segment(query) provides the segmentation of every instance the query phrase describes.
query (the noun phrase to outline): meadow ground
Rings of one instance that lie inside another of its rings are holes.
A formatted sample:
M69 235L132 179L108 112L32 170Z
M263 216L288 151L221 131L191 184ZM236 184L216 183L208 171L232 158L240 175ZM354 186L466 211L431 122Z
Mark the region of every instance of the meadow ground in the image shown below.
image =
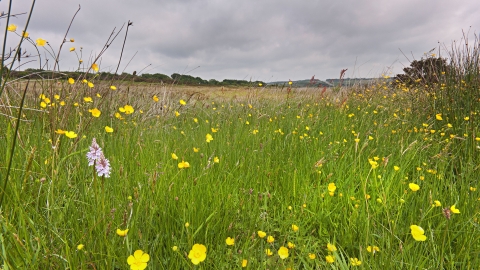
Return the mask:
M432 94L422 88L396 88L383 82L369 87L337 90L251 87L247 88L202 88L116 82L113 88L104 81L83 82L73 78L69 81L42 80L30 81L23 109L19 110L26 81L9 82L1 98L0 137L0 170L5 191L1 204L0 256L4 269L160 269L400 269L474 269L480 266L478 161L480 141L476 106L461 110L447 106L430 107ZM7 173L13 144L15 146L11 169Z

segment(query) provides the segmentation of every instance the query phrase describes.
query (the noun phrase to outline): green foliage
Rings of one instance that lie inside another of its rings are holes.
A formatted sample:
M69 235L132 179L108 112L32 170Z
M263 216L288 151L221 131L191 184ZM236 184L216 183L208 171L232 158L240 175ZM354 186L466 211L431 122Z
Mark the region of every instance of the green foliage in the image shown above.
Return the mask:
M415 60L410 63L410 67L403 68L404 74L398 74L394 77L394 81L398 84L404 84L408 86L411 86L416 84L429 85L431 86L440 82L441 75L447 72L452 67L447 64L447 60L443 58L437 57L427 57L420 60Z

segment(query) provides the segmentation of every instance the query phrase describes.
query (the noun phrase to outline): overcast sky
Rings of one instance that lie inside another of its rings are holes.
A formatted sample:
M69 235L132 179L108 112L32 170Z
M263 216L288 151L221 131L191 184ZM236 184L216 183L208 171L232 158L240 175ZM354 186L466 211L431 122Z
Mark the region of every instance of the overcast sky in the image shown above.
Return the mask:
M385 73L397 74L414 57L418 59L431 49L443 44L450 46L452 41L462 39L462 30L470 32L470 39L480 30L480 0L455 1L449 0L399 0L395 1L351 0L320 1L308 0L299 1L275 0L167 0L38 0L28 30L32 39L44 38L57 50L73 15L81 4L81 8L71 28L67 38L74 38L76 42L64 44L60 58L61 70L72 70L76 68L76 55L69 52L69 47L83 48L83 60L87 63L90 57L99 53L113 29L119 30L121 26L129 20L134 24L130 28L120 69L130 73L141 70L145 73L182 73L207 79L237 79L270 81L307 79L314 75L319 79L338 78L341 69L348 69L345 77L377 77ZM124 29L102 57L100 68L107 71L115 71L124 37ZM32 1L14 0L12 14L28 11ZM25 24L27 15L11 18L11 23L17 24L20 34ZM0 11L8 11L8 0L0 1ZM32 46L24 46L33 55L37 53ZM2 19L0 26L5 27L6 20ZM14 45L12 36L10 46Z

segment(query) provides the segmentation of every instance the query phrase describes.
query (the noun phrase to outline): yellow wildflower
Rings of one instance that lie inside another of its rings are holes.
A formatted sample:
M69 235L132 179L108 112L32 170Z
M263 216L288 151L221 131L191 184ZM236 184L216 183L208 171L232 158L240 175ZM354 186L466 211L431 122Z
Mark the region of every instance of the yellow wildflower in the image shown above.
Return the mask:
M230 237L227 237L226 242L227 245L230 246L234 245L235 241L235 239Z
M124 237L127 236L129 229L121 230L122 229L117 229L116 231L117 235Z
M41 47L45 46L45 45L47 41L41 38L38 38L36 41L36 45L41 46Z
M7 30L11 32L15 32L17 28L18 27L14 24L10 24L7 28Z
M206 254L207 250L205 246L201 244L195 244L190 251L188 255L188 257L192 262L194 265L198 265L198 264L206 259Z

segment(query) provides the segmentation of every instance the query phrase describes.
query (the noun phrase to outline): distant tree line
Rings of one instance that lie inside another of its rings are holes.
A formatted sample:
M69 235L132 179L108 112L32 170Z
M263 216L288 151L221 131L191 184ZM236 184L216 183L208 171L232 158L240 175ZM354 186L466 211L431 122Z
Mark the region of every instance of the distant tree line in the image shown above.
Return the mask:
M72 72L68 71L64 72L57 72L53 73L49 70L33 69L27 69L23 71L11 71L8 75L12 78L18 78L33 79L41 77L46 77L58 79L78 78L84 75L87 80L95 77L96 80L120 80L140 82L186 85L219 86L252 86L265 85L265 83L261 81L252 81L228 79L224 79L222 82L214 79L207 80L189 75L174 73L170 76L159 73L152 74L144 73L140 75L126 73L118 74L117 75L107 72L89 73L85 74L84 72Z

